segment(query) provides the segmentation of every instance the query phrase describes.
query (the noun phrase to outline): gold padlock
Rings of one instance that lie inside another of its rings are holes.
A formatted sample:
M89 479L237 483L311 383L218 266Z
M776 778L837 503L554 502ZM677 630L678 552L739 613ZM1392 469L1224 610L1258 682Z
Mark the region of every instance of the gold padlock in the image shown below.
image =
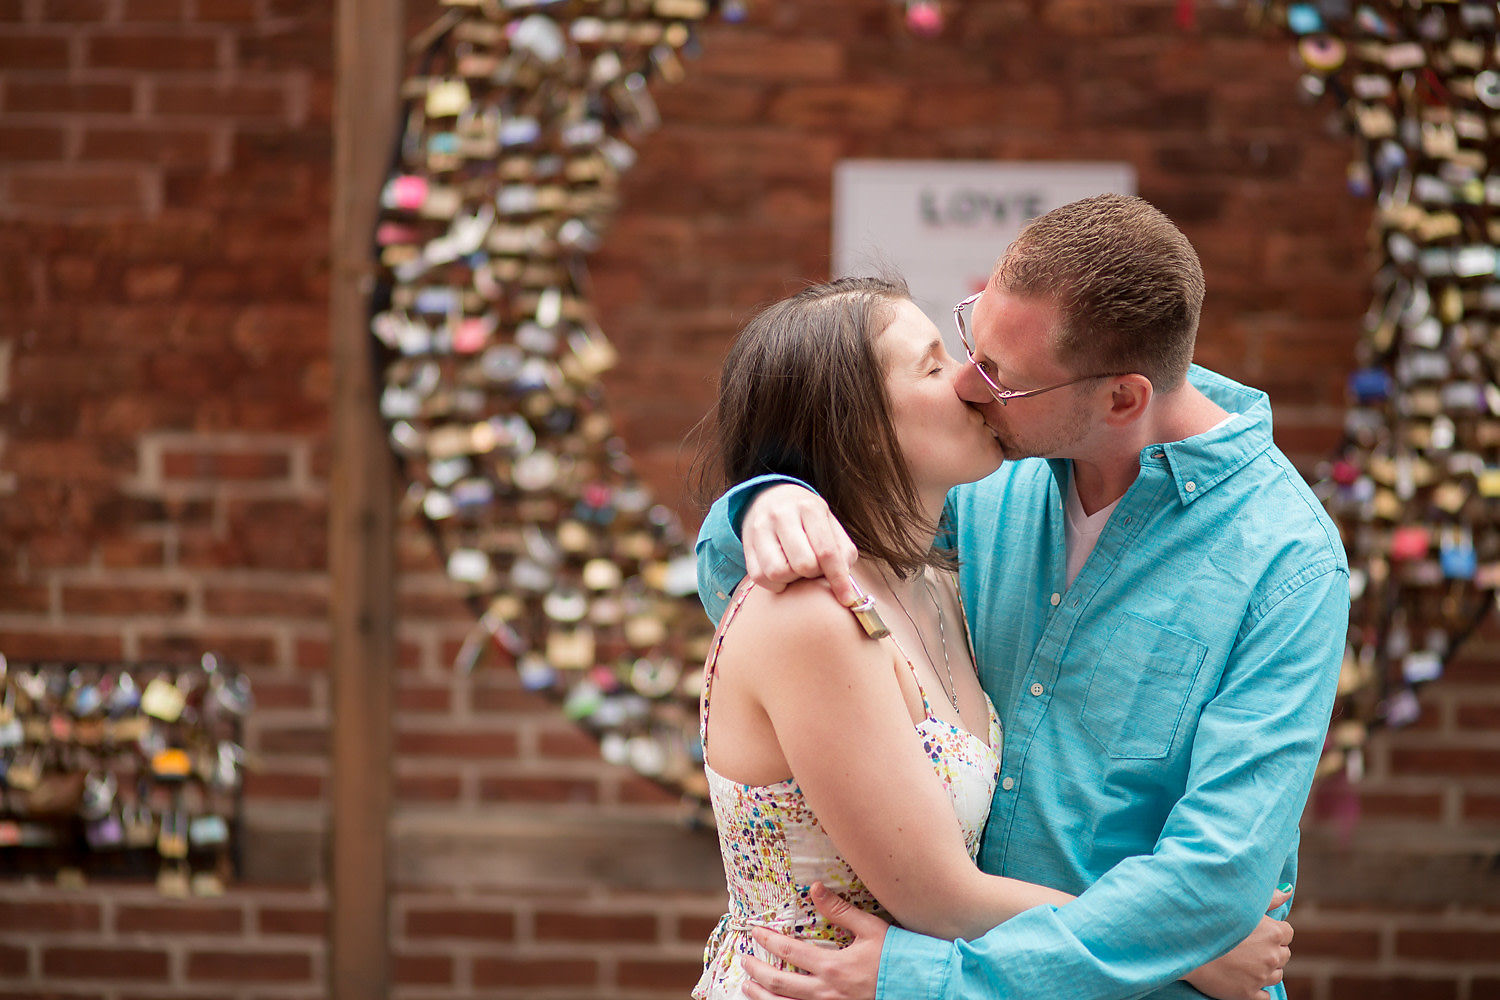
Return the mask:
M876 607L876 601L874 597L863 593L851 577L851 583L858 597L853 603L847 605L871 639L881 639L891 635L890 631L883 621Z

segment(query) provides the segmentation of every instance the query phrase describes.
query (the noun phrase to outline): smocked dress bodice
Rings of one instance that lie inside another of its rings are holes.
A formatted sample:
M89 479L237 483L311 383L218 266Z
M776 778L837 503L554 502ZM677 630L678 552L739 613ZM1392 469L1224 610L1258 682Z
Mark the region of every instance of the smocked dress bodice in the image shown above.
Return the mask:
M747 978L742 958L749 954L780 968L785 964L753 941L749 928L760 926L789 935L839 946L849 943L849 934L817 913L810 899L810 886L818 880L863 910L891 919L841 855L809 806L793 777L768 785L747 785L723 777L708 763L707 722L719 652L727 629L752 587L748 584L737 594L722 619L706 665L700 720L711 803L716 820L729 895L729 912L722 918L705 947L703 974L692 995L697 1000L737 999ZM1002 735L997 714L987 695L988 739L984 739L936 717L918 679L925 716L913 728L952 802L970 857L975 859L997 781Z

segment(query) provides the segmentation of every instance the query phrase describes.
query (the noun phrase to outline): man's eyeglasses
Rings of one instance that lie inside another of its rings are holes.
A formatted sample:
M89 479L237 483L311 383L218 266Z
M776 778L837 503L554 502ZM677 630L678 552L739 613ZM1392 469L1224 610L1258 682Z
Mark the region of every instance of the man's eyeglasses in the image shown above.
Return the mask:
M976 358L974 348L965 322L964 311L975 303L982 295L982 291L970 296L956 305L953 310L959 336L969 361L975 368L995 399L1003 405L1007 405L1009 400L1028 398L1063 387L1092 379L1120 377L1131 372L1120 372L1080 376L1057 384L1031 390L1011 390L999 384L986 369L987 362L981 362Z

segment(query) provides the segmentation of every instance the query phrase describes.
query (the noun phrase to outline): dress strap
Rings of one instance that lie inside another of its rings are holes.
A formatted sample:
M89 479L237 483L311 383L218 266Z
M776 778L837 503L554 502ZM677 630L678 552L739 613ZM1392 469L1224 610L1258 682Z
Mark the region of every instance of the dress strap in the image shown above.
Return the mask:
M711 695L711 690L722 643L728 627L749 594L754 589L754 585L747 577L741 583L733 595L729 604L717 627L705 668L702 694L700 700L700 743L706 760L707 752L707 716Z
M890 641L895 645L902 658L906 663L912 675L913 681L917 686L922 702L925 715L930 718L935 717L932 707L913 662L893 633L889 637Z

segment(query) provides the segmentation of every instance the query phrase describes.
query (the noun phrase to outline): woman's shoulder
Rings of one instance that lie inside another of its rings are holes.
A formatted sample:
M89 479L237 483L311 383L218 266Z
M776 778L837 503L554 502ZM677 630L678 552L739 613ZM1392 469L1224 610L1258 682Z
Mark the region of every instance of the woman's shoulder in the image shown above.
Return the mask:
M815 632L841 631L841 627L858 627L852 612L836 599L826 581L819 578L794 581L779 592L753 585L745 597L738 616L752 622L776 625L782 634Z
M725 652L730 654L732 646L746 652L751 648L781 663L827 658L839 653L862 651L867 639L855 616L836 599L824 580L798 580L777 593L755 585L744 595L735 617L725 629Z

